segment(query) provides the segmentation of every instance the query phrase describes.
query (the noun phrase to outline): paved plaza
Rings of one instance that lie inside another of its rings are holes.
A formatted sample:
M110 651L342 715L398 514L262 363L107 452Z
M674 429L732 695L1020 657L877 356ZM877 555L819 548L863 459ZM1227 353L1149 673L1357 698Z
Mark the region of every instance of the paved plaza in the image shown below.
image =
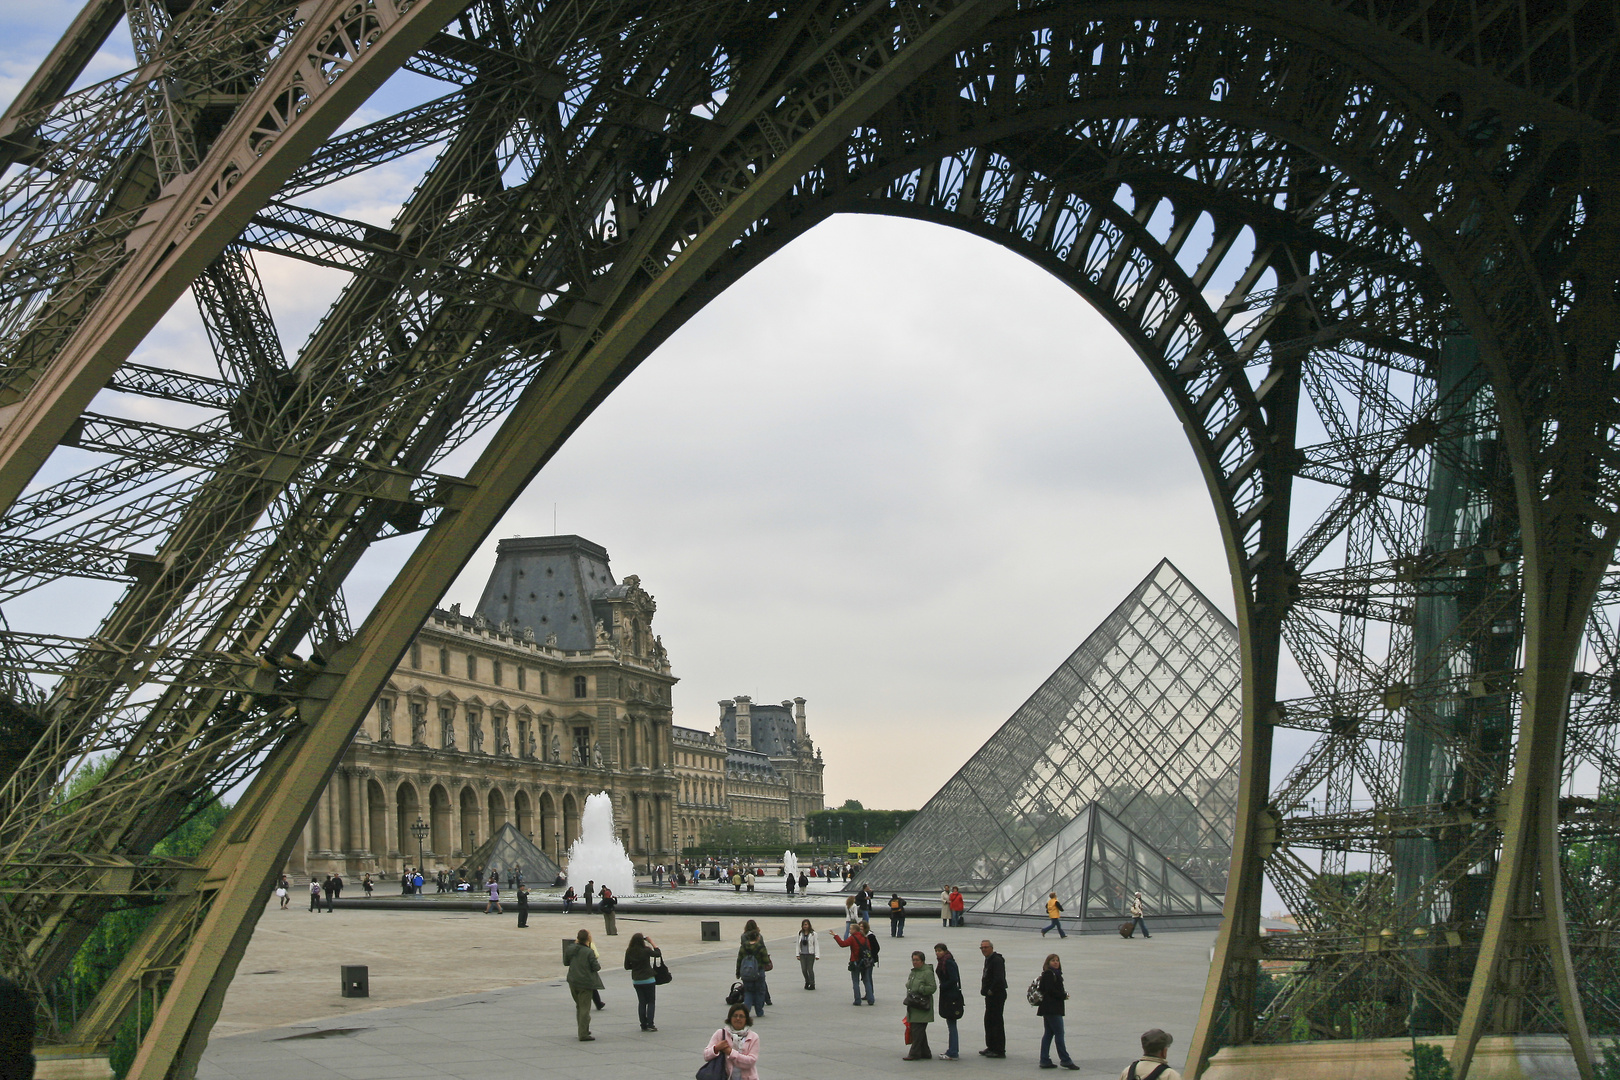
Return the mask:
M570 1080L582 1074L689 1077L701 1063L700 1050L721 1020L746 911L704 916L624 911L616 938L603 938L601 916L532 915L528 929L518 929L510 909L503 917L456 910L307 912L267 910L235 980L199 1072L200 1080L275 1080L316 1075L351 1080ZM990 1077L1031 1072L1037 1068L1041 1024L1022 996L1048 951L1063 956L1068 990L1067 1045L1085 1080L1113 1079L1136 1049L1138 1032L1159 1025L1177 1035L1171 1063L1179 1065L1196 1017L1214 935L1210 932L1160 933L1148 941L1098 935L1041 938L1034 930L945 929L934 919L913 919L903 940L879 928L882 960L876 975L877 1007L852 1007L846 956L823 933L817 991L805 991L792 952L796 917L760 919L775 965L769 981L775 1004L756 1024L762 1036L761 1076L766 1080L947 1071ZM912 948L930 950L939 939L949 944L963 969L969 1011L961 1022L963 1061L941 1062L946 1036L942 1021L929 1026L935 1061L902 1063L902 987ZM607 1009L593 1014L594 1042L578 1042L561 957L561 939L584 925L593 931L602 953ZM983 1059L977 941L989 935L1007 959L1011 995L1007 1004L1008 1058ZM622 953L630 934L641 931L655 939L669 959L675 982L658 990L657 1033L641 1033ZM339 964L369 965L371 998L346 1000L339 995ZM722 942L702 942L700 922L720 921ZM843 927L833 916L810 915L818 930Z

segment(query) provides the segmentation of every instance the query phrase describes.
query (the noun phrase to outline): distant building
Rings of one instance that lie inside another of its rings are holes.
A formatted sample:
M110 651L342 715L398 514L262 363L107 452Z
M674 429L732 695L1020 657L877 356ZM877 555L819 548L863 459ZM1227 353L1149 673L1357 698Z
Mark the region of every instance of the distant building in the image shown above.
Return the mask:
M720 722L712 733L676 727L677 769L683 792L694 792L697 801L681 803L677 832L697 837L699 846L716 823L780 821L786 841L799 844L807 841L807 815L823 809L824 761L807 733L804 697L783 701L780 705L756 704L746 694L720 702ZM716 792L722 804L718 806L703 801ZM682 755L691 759L692 765L682 764ZM723 765L723 777L715 771Z
M309 819L289 863L293 871L397 872L419 858L411 826L420 818L429 830L422 845L426 868L454 868L506 822L558 861L577 834L586 795L605 790L612 794L619 837L637 864L666 859L676 852L675 810L678 792L671 719L672 674L666 651L650 627L657 605L634 575L615 582L606 549L576 535L502 540L476 613L464 616L458 605L432 611L378 698Z

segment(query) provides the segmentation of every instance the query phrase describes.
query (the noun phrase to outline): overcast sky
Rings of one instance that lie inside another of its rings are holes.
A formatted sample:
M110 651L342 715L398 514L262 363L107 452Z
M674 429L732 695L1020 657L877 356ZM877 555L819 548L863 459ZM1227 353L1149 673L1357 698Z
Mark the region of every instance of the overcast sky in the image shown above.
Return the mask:
M806 697L810 734L825 753L827 799L895 809L920 806L1162 557L1169 557L1228 614L1233 606L1214 516L1183 432L1143 366L1087 304L1042 271L989 243L930 224L847 216L811 231L711 305L648 360L576 434L492 537L444 602L476 603L499 536L576 532L608 548L618 577L635 572L660 604L655 622L676 671L675 722L712 728L719 699L745 692L761 702ZM0 60L0 98L10 101L77 7L46 0L4 5L0 25L11 45ZM282 325L308 329L338 278L265 259L266 285ZM150 339L139 359L192 366L204 347L188 298ZM340 203L352 215L383 222L414 179L404 167L372 173ZM348 591L356 622L405 552L385 549ZM99 58L93 75L108 76L128 63L116 55ZM391 111L370 105L360 119Z

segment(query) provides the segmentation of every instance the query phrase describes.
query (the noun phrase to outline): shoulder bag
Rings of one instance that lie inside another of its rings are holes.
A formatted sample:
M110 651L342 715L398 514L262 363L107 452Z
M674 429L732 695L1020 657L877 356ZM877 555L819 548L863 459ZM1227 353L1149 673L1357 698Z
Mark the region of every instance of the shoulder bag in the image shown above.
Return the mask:
M696 1080L726 1080L727 1070L725 1055L718 1055L704 1062L702 1066L696 1071Z
M655 956L652 960L652 970L655 985L666 985L672 981L672 973L662 958Z

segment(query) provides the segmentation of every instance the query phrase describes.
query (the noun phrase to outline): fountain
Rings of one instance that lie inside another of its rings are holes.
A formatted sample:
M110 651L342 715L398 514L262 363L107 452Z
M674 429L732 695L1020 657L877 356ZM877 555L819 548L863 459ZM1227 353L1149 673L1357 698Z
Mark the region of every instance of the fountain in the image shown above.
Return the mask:
M797 876L799 864L795 853L790 850L784 852L783 859L784 872L786 876Z
M620 899L635 895L634 868L615 832L611 797L604 791L587 797L581 817L581 834L569 848L567 875L569 884L579 891L590 880L599 888L605 885Z

